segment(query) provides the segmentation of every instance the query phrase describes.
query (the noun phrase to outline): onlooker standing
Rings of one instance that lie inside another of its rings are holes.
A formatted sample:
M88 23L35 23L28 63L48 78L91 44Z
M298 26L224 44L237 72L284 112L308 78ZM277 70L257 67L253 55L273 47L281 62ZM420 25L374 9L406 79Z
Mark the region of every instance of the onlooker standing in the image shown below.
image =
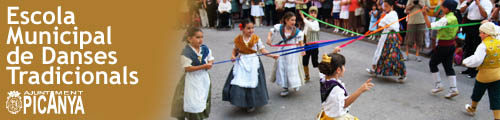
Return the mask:
M360 19L358 7L359 9L360 7L358 0L349 0L349 4L350 4L348 9L349 13L349 20L350 26L352 31L359 33L360 32L359 28L361 20L360 22ZM351 32L351 36L354 36L353 32L352 34ZM357 13L358 13L357 15L356 13Z
M250 19L251 21L250 16L250 12L251 14L250 9L251 6L250 1L252 0L240 0L240 4L242 5L241 10L242 8L242 18L240 19Z
M464 18L466 19L466 23L471 23L480 22L483 20L487 19L491 12L493 8L493 6L490 0L465 0L467 1L462 2L460 11L467 14L468 15ZM463 31L466 35L464 49L464 58L466 58L474 54L475 51L477 47L481 42L481 38L479 36L479 29L480 25L476 25L472 26L469 26L463 27ZM469 68L465 71L460 72L463 74L468 74L470 78L474 78L476 76L477 72L476 68Z
M262 19L261 19L264 14L263 7L265 6L263 0L252 0L251 3L252 4L251 9L251 16L254 17L255 25L256 27L260 27L262 24Z
M420 48L424 46L425 32L408 32L405 37L406 53L405 60L409 60L409 49L415 45L416 45L416 61L421 62L421 59L419 55L420 51ZM423 13L419 12L414 15L408 18L408 26L407 30L410 31L416 31L421 30L426 28ZM406 7L406 11L408 14L413 13L421 9L425 6L430 6L430 4L429 0L408 0L407 6Z
M209 23L206 9L207 7L206 0L199 0L200 4L199 2L200 6L199 9L199 13L201 21L202 27L209 27Z
M208 0L206 1L207 5L207 9L206 9L209 22L211 28L212 27L216 27L217 15L217 7L218 9L217 1L215 0Z
M265 8L264 13L265 11L265 16L266 26L268 26L272 25L277 24L276 21L277 21L276 16L277 16L276 11L276 7L274 3L276 1L272 0L265 0Z
M296 8L295 16L300 16L300 11L307 11L307 4L308 0L295 0L295 10ZM296 24L298 28L303 28L304 25L303 20L301 17L296 17L296 23L298 24Z
M331 15L333 4L333 0L323 0L322 5L319 11L319 13L323 20L328 23L333 23L332 15ZM339 10L338 12L340 12ZM326 27L328 27L327 25Z
M228 28L230 25L229 20L231 16L230 12L232 8L231 7L231 3L227 0L223 0L223 1L219 3L218 10L219 14L220 22L219 26L216 27L223 28Z
M276 14L275 19L272 19L276 21L275 22L274 24L278 24L280 23L280 19L281 19L285 12L285 8L284 6L286 2L286 0L275 0L276 12Z
M290 12L295 13L296 0L286 0L284 6L285 10L284 13Z
M405 11L408 0L396 0L395 11L397 12L399 19L400 19L407 16L407 14L403 11ZM400 24L402 29L400 30L405 31L406 31L407 27L407 21L405 20L403 20L399 22ZM405 37L406 33L400 33L400 34L403 38Z
M343 28L348 29L350 29L349 24L349 1L351 0L341 0L341 11L339 15L342 20L343 26ZM349 33L346 31L342 31L344 32L342 33L347 35Z
M332 16L334 20L334 24L337 26L342 26L341 23L340 15L341 9L341 0L333 0L333 4L331 16ZM335 28L334 32L339 32L339 29L337 28Z
M240 14L240 10L239 7L240 9L240 4L238 0L230 0L232 7L231 12L234 17L232 18L239 18Z

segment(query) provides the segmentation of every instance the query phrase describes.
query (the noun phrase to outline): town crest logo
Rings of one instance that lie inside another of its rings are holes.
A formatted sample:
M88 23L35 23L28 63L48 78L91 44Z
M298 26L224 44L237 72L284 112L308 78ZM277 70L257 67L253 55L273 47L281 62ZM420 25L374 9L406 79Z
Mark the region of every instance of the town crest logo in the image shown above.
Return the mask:
M10 96L7 97L6 106L7 110L12 114L17 114L20 110L21 112L22 106L22 99L19 95L21 94L17 91L12 91L8 92L8 94Z

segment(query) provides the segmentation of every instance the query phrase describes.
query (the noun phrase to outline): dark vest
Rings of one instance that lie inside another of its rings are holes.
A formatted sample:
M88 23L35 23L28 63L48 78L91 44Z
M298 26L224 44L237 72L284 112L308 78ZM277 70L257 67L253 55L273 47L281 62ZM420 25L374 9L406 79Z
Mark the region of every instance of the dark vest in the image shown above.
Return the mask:
M202 56L200 60L199 58L195 51L188 45L186 45L182 52L182 56L183 55L188 58L192 60L192 61L191 65L193 66L197 66L201 65L206 64L205 60L209 53L209 50L207 46L205 45L201 45L201 52Z
M321 101L322 103L325 102L329 95L333 89L334 87L338 86L343 89L345 93L345 94L343 95L348 96L347 92L342 84L341 85L338 81L334 80L325 80L324 82L320 82Z

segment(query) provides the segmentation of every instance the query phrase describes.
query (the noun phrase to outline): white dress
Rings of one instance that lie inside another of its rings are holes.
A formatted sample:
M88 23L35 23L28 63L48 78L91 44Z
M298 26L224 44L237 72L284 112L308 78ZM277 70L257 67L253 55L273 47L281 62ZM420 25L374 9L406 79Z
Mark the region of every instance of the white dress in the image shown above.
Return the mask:
M340 19L348 19L349 17L349 13L348 9L350 5L342 5L341 7L341 11L339 15ZM350 0L342 0L342 2L345 2Z
M258 58L257 53L252 53L254 54L241 54L239 57L240 59L234 63L234 67L232 72L234 76L233 80L231 81L231 85L236 85L245 88L255 88L257 87L259 78L258 77L258 70L260 67L259 56ZM252 48L252 49L257 51L264 48L264 46L260 38L257 43ZM249 38L248 40L244 40L245 43L247 43L251 40Z
M284 56L280 56L277 61L276 66L275 78L276 82L280 87L285 88L296 88L300 87L303 83L303 70L300 70L302 66L301 61L302 55L301 57L300 53L296 53ZM285 43L283 44L297 44L304 39L304 34L301 30L296 36L297 37L293 38ZM280 40L282 40L279 29L280 31L281 24L278 24L271 28L271 32L275 35L279 36ZM296 45L294 46L290 46L280 47L280 50L287 49L295 48L300 46ZM292 34L285 34L286 38Z
M209 98L208 98L210 86L210 79L209 74L207 70L199 70L191 72L186 72L185 75L184 101L184 108L183 108L185 112L194 113L198 113L203 112L206 108L207 99L211 99ZM192 60L190 59L185 56L181 56L181 62L182 68L183 68L191 66ZM208 56L203 60L206 62L214 60L214 57L212 56L212 52L209 48L209 52ZM200 47L200 53L196 54L201 57L202 56L201 51L202 50ZM193 51L197 51L191 46L190 46Z
M258 5L252 5L251 8L251 16L257 17L264 16L264 12L262 7Z

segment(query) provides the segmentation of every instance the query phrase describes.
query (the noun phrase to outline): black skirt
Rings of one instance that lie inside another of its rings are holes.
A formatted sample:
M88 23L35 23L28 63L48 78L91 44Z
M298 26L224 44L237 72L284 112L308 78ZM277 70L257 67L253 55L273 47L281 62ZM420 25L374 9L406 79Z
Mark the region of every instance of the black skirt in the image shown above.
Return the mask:
M234 65L230 72L228 76L225 84L223 90L223 98L222 96L223 101L228 101L233 105L240 107L259 107L268 104L269 97L268 95L265 77L265 74L261 60L259 57L260 67L258 70L258 84L256 88L245 88L235 85L231 85L231 82L234 77L233 72Z

